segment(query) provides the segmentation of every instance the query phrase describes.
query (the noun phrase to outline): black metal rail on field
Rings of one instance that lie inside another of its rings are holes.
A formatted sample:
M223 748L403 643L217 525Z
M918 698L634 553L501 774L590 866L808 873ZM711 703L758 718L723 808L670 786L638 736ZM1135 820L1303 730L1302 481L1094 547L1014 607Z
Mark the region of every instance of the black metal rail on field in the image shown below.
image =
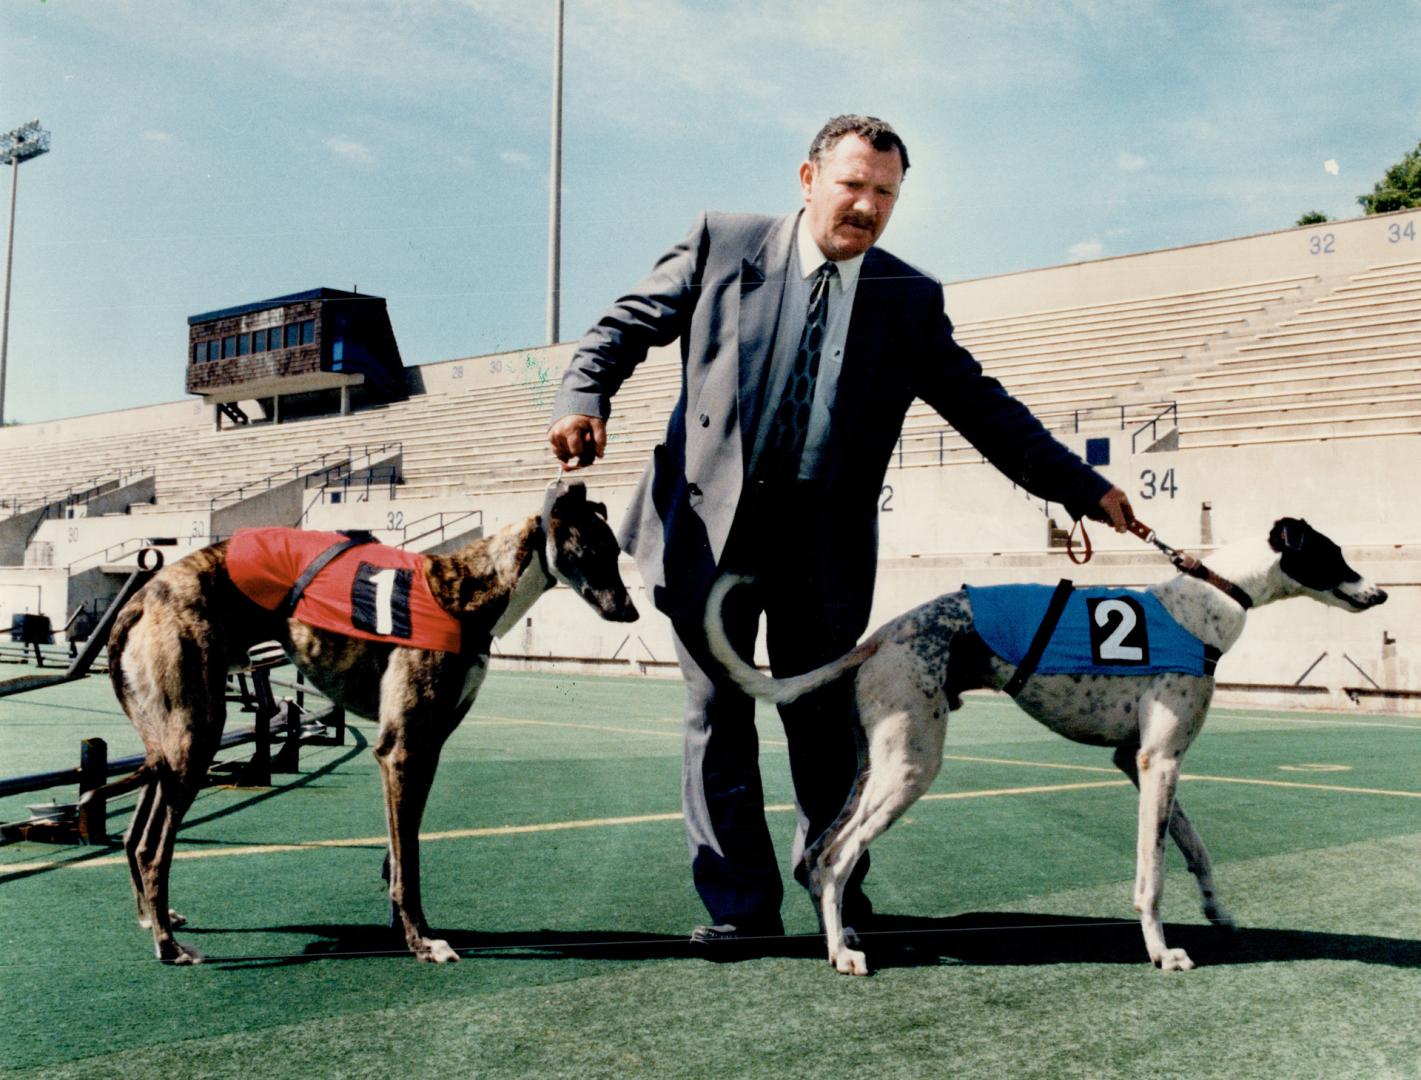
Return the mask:
M233 766L217 765L211 770L225 783L241 787L268 787L273 773L298 773L301 745L343 745L345 741L345 710L333 703L315 712L304 709L305 693L318 693L305 684L278 683L270 678L270 668L285 658L275 649L269 656L233 674L228 699L254 715L252 727L229 732L220 739L219 750L252 743L252 757ZM0 825L0 842L27 839L51 843L107 844L108 800L141 786L147 779L137 772L145 761L143 754L109 760L106 741L98 737L82 740L77 767L0 779L0 798L78 784L77 802L31 808L31 819ZM273 684L297 690L296 700L275 701Z

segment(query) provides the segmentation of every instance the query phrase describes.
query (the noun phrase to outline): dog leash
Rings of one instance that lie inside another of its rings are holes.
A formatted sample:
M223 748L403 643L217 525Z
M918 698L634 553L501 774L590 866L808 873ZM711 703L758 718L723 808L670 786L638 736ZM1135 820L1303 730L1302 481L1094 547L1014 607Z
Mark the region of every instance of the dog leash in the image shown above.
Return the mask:
M1132 519L1127 525L1127 531L1155 547L1166 556L1179 572L1206 582L1222 591L1247 611L1254 605L1252 599L1242 588L1211 570L1198 559L1164 542L1153 529L1138 519ZM1082 565L1089 561L1093 553L1091 542L1084 524L1084 517L1076 520L1067 538L1067 555L1075 565ZM1083 554L1078 557L1075 550L1074 540L1077 529L1080 533L1084 549Z
M1154 530L1136 518L1127 525L1128 531L1159 549L1181 573L1206 582L1223 592L1247 611L1253 606L1253 601L1247 592L1234 583L1212 571L1198 559L1169 545L1159 538Z

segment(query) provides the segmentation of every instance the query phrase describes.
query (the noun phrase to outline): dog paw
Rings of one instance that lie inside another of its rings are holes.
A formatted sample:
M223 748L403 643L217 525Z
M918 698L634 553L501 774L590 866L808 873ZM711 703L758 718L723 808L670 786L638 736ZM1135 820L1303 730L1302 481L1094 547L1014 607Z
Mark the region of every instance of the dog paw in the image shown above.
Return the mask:
M848 948L842 948L834 959L834 965L838 973L847 975L868 976L869 970L865 954L861 951Z
M1165 949L1161 956L1152 959L1156 967L1163 971L1188 971L1193 969L1195 965L1184 949Z
M421 961L433 963L453 963L458 962L460 958L458 954L445 940L439 939L426 938L421 940L415 948L415 955Z
M1237 925L1231 913L1221 904L1215 902L1205 906L1204 913L1209 922L1220 929L1226 931L1233 931L1237 929Z
M158 946L156 950L159 960L165 963L177 966L191 966L203 963L206 958L202 953L195 949L175 941L169 941Z
M169 926L175 928L187 925L187 918L174 910L169 909ZM150 914L144 913L138 916L138 927L147 930L152 930L153 921Z

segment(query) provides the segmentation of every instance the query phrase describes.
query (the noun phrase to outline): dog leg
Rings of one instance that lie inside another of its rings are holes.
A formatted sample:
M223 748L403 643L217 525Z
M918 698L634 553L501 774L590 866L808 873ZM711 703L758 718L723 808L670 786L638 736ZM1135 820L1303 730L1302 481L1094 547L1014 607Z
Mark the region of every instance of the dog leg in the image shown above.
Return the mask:
M146 899L143 878L137 856L139 841L148 827L153 808L157 784L156 780L145 785L125 835L124 845L130 871L132 889L137 909L138 924L141 929L152 930L153 920ZM169 925L175 929L187 924L186 918L170 908L168 912Z
M1234 920L1218 896L1213 876L1211 859L1201 838L1176 797L1169 820L1169 832L1186 860L1186 865L1195 878L1200 892L1203 911L1210 922L1225 929L1234 929ZM1139 789L1139 776L1136 761L1137 745L1126 744L1116 748L1113 761L1131 780Z
M168 903L169 877L176 835L180 821L196 796L196 786L164 769L154 786L150 810L133 846L133 859L142 888L140 906L151 922L156 954L161 961L182 965L202 963L202 953L177 941L173 935L173 919Z
M440 716L440 703L429 696L416 701L408 697L419 682L402 668L413 661L402 654L413 650L396 650L382 684L381 725L374 752L381 770L389 835L389 893L392 911L398 914L408 946L419 960L438 963L455 962L460 958L447 941L433 937L422 908L419 871L419 830L443 743L465 713L472 698L452 710L453 716Z
M939 692L924 696L901 684L892 688L893 697L901 699L905 690L914 696L910 707L894 707L873 690L871 679L863 679L859 688L859 710L865 720L868 745L868 761L860 775L844 815L820 838L812 852L811 886L819 899L829 959L840 974L868 975L868 963L851 928L843 926L843 892L858 862L870 843L892 825L931 785L940 768L948 707L946 697Z
M138 923L141 929L152 929L152 919L145 893L145 887L138 857L139 844L149 825L157 788L158 781L155 776L147 782L142 789L124 838L124 845L130 872L132 889L137 909Z
M1147 695L1141 704L1141 747L1136 754L1139 797L1137 841L1137 870L1133 904L1139 913L1148 953L1155 966L1167 971L1192 969L1193 963L1184 950L1167 948L1159 912L1164 880L1163 865L1164 841L1171 815L1181 766L1178 716L1158 697Z

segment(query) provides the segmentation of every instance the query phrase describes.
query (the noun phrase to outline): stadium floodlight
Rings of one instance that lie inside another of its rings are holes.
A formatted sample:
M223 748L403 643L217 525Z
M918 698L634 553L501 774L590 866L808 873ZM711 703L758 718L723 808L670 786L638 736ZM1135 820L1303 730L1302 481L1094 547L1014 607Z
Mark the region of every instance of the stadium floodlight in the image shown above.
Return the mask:
M0 424L4 424L5 383L8 331L19 164L43 154L50 150L50 132L41 128L39 120L35 120L0 136L0 164L12 165L12 188L10 208L3 308L3 314L0 318Z

